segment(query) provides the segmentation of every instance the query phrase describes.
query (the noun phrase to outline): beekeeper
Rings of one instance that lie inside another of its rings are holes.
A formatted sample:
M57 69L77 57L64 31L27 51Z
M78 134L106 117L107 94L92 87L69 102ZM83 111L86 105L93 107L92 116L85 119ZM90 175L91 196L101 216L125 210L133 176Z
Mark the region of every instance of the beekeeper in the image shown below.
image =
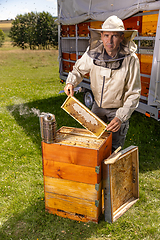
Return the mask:
M139 60L135 52L137 48L136 44L131 40L137 35L137 30L125 30L122 20L115 16L111 16L104 22L101 29L90 29L91 36L90 40L90 44L88 48L81 58L77 60L73 68L72 72L69 73L64 90L67 95L73 96L75 87L82 81L85 74L90 73L90 85L95 100L91 111L108 124L107 126L107 130L112 132L112 152L119 146L123 146L129 125L129 118L138 105L139 101L141 88L140 77L140 69Z

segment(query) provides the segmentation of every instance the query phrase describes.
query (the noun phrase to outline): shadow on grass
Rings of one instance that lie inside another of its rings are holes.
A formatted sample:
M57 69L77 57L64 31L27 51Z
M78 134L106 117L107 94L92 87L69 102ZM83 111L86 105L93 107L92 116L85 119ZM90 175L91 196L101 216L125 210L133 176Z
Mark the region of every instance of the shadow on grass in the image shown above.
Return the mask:
M68 239L68 240L72 239L76 240L89 238L93 232L93 230L95 234L99 225L92 222L88 223L80 222L64 218L59 217L59 216L47 213L44 208L44 200L38 198L37 202L32 203L32 205L24 210L23 212L16 214L3 224L0 231L0 239L6 240L10 239L14 240L21 239L28 239L32 240L39 239L46 239L55 240ZM105 221L103 224L107 224Z
M66 98L66 95L62 94L57 96L46 99L42 99L35 101L22 104L19 104L8 106L7 109L17 122L23 129L25 131L26 135L31 137L32 141L39 146L41 146L41 139L40 130L39 115L43 112L48 112L54 114L56 119L57 125L57 129L58 129L63 126L81 127L79 123L76 121L64 111L61 107ZM81 94L77 95L80 99L81 98Z

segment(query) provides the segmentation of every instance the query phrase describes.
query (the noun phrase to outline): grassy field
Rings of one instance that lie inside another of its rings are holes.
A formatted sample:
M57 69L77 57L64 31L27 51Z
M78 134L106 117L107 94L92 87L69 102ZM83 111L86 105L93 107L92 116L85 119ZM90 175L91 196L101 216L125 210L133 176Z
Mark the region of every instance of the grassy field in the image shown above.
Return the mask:
M53 240L71 239L76 240L82 239L93 240L107 240L111 239L118 240L138 239L148 240L153 239L157 240L160 239L160 135L160 123L153 119L148 118L139 113L135 112L130 119L130 127L126 140L125 147L135 145L139 147L140 175L139 183L140 197L139 201L112 225L104 221L104 215L98 224L92 223L84 223L62 218L45 212L44 199L43 179L40 128L38 115L42 112L49 112L55 114L58 128L65 126L80 127L80 125L66 113L61 108L62 103L66 100L66 95L57 93L64 88L60 83L58 68L58 51L54 50L40 51L21 50L4 45L0 52L0 150L0 239L5 240L38 240L36 239ZM75 96L82 102L82 93Z

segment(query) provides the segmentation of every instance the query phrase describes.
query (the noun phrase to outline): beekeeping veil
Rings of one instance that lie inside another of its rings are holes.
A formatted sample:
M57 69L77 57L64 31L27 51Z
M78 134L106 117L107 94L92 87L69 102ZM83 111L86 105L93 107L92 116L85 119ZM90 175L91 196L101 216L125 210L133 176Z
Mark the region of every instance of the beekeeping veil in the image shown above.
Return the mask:
M90 57L94 60L94 64L104 67L112 69L119 69L125 57L129 56L132 52L135 52L137 48L136 44L132 41L135 36L136 36L137 32L137 30L125 30L124 26L123 21L116 16L112 16L108 18L107 18L105 22L104 23L103 22L102 29L90 29L90 35L91 35L89 48L87 52ZM103 43L101 39L101 33L105 31L108 32L119 32L124 34L124 38L122 42L121 41L120 46L116 55L112 58L108 55L103 45Z

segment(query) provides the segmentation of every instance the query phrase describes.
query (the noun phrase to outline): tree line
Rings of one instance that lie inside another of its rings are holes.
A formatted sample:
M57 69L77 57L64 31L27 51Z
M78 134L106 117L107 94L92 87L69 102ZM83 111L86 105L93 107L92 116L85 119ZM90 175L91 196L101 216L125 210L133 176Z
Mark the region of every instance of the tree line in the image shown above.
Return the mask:
M55 18L49 13L44 12L40 13L36 13L32 12L23 15L21 14L16 16L15 20L13 20L9 35L12 41L13 46L17 46L22 48L23 49L27 48L28 47L33 50L37 48L40 49L49 49L51 46L54 47L58 45L58 26L55 22Z

